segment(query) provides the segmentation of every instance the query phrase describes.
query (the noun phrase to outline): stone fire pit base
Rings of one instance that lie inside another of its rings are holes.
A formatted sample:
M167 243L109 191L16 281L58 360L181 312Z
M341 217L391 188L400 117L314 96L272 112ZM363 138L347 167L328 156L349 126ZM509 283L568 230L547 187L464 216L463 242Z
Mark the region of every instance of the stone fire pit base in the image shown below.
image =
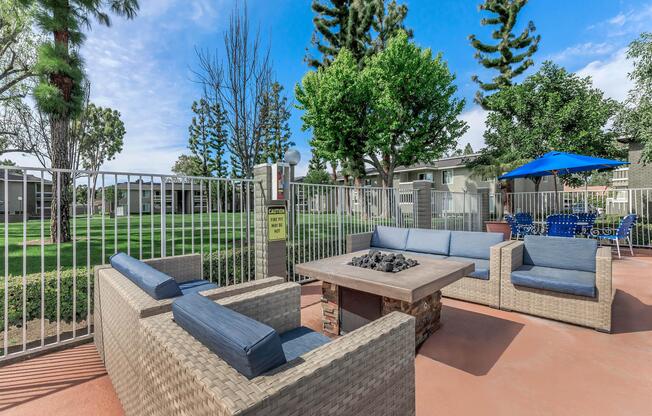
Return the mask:
M440 327L441 301L441 290L413 303L384 297L378 297L380 301L380 312L378 317L386 315L394 311L402 312L410 315L416 317L415 344L418 347L433 333ZM322 282L322 292L323 330L325 334L332 337L340 335L340 289L337 285L326 282Z

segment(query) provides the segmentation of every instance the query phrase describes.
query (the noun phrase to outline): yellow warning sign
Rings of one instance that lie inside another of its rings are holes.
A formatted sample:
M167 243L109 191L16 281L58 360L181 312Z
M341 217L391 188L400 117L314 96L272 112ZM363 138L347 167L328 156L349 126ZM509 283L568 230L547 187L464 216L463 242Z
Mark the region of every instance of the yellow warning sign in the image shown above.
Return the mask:
M268 241L277 241L286 240L287 237L286 232L286 212L285 207L268 207Z

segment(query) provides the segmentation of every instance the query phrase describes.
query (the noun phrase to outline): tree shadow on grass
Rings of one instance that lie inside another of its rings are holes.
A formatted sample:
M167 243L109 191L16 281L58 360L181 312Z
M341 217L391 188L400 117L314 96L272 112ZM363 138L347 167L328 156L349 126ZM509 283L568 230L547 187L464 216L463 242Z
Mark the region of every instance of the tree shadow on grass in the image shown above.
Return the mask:
M435 334L431 335L421 347L418 354L476 376L486 375L496 363L504 352L522 329L524 325L516 322L449 306L444 306L442 310L442 327Z

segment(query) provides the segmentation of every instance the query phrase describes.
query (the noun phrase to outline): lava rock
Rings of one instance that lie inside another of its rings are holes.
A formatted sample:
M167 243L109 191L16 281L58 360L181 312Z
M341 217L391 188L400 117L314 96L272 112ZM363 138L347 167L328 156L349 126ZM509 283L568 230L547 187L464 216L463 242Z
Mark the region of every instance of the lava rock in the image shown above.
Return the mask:
M384 272L392 272L394 273L402 271L419 264L415 259L406 259L404 255L392 253L384 254L376 249L371 249L368 253L360 257L353 257L351 261L347 264L358 267L371 269Z

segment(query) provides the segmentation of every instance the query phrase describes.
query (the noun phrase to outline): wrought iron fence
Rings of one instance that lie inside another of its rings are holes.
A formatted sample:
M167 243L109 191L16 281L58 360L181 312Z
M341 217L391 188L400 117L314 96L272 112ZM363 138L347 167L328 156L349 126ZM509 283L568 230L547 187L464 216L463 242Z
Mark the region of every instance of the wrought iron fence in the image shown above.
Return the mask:
M479 194L464 192L454 192L431 190L431 203L432 229L447 230L474 231L482 231L482 220L480 198Z
M225 285L252 279L254 275L254 213L253 180L214 178L141 173L49 169L0 166L0 211L3 215L1 236L4 253L2 264L4 272L0 298L1 334L0 362L8 358L92 336L93 266L108 262L109 255L121 251L141 259L201 252L204 264L204 278ZM71 186L67 189L57 186L69 174ZM70 241L64 241L66 220L69 216ZM67 198L70 202L69 209L62 212L61 201ZM58 238L51 239L52 222ZM51 215L51 202L56 201L55 212Z
M346 235L372 231L376 225L389 225L409 228L414 222L414 195L411 190L407 191L391 188L378 188L370 187L358 188L346 186L291 183L288 202L289 234L287 247L288 273L289 278L294 281L302 281L303 277L294 272L294 264L344 254L346 250Z

